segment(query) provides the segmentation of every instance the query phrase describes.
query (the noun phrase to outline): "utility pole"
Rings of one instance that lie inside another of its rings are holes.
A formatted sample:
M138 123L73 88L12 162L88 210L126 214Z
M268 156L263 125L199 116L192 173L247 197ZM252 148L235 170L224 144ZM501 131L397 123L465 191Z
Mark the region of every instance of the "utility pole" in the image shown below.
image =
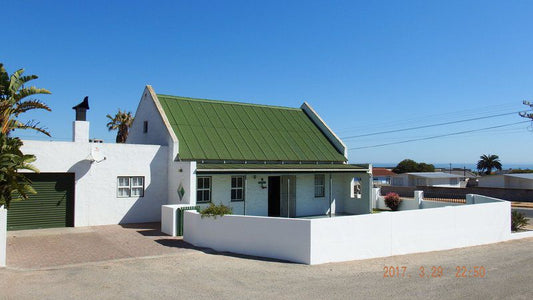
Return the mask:
M452 172L452 163L449 163L449 167L450 165L449 170L450 175Z
M531 112L523 111L525 112L519 112L519 114L521 117L528 118L533 120L533 113ZM533 111L533 103L532 103L528 101L524 100L523 103L524 105L529 106Z

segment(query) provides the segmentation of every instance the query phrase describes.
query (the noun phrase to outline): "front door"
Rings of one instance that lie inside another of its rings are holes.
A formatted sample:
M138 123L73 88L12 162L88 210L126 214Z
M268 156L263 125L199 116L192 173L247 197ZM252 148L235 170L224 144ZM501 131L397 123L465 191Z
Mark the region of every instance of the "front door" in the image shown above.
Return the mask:
M281 192L280 185L280 176L269 176L268 179L268 216L279 217L280 215L280 196Z

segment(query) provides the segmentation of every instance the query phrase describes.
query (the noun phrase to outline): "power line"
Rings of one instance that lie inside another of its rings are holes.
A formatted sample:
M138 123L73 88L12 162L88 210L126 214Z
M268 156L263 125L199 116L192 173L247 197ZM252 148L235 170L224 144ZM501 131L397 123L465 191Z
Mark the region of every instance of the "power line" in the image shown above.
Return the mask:
M501 112L506 107L516 107L516 104L510 104L505 104L485 106L467 109L462 109L457 111L453 111L444 113L429 114L425 114L422 116L417 116L416 118L397 120L393 120L385 122L378 122L380 123L373 122L373 126L378 126L382 125L384 126L389 125L408 124L414 121L418 121L426 119L433 119L437 118L442 119L449 119L449 117L443 117L446 116L450 116L454 118L461 117L474 117L482 113L492 113ZM342 132L351 131L355 128L365 125L364 123L359 125L336 129L336 132Z
M405 143L417 141L434 139L444 137L457 135L469 133L479 131L492 129L510 126L522 123L531 122L529 121L523 121L519 122L500 125L483 128L465 131L457 132L446 134L428 137L422 138L412 139L398 142L394 142L374 145L368 146L350 148L347 150L354 150L372 148L385 146Z
M407 128L391 130L371 133L351 136L343 137L340 139L350 139L360 137L390 133L413 130L421 129L425 128L441 126L467 122L472 121L485 119L503 116L507 115L516 114L523 111L517 111L513 112L493 115L473 118L454 121L445 122L441 123L425 125Z

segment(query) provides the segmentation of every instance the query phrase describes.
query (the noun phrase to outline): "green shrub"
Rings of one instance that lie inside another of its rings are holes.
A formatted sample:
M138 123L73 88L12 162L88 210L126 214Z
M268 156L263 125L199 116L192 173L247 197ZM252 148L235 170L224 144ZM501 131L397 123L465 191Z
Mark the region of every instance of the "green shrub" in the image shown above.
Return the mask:
M517 211L512 211L511 218L511 229L512 231L516 231L524 229L524 227L528 225L529 221L525 216L524 214Z
M384 201L387 207L394 211L397 211L402 201L397 193L396 193L390 192L392 193L388 193L384 198Z
M222 204L216 205L210 202L209 206L201 210L200 213L202 218L207 217L212 217L215 219L219 216L223 216L227 214L232 214L232 209L229 207Z

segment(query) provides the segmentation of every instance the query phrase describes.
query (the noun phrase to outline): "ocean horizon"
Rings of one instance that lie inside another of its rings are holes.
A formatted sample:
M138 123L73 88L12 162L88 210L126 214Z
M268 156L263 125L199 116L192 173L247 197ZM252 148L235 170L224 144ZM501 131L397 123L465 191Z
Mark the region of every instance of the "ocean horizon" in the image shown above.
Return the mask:
M506 164L502 164L502 169L506 170L509 169L533 169L533 163L510 163ZM451 163L451 168L465 168L468 170L477 170L476 164L470 163ZM399 163L371 163L375 167L387 167L393 168ZM439 168L450 169L450 163L434 163L435 168Z

